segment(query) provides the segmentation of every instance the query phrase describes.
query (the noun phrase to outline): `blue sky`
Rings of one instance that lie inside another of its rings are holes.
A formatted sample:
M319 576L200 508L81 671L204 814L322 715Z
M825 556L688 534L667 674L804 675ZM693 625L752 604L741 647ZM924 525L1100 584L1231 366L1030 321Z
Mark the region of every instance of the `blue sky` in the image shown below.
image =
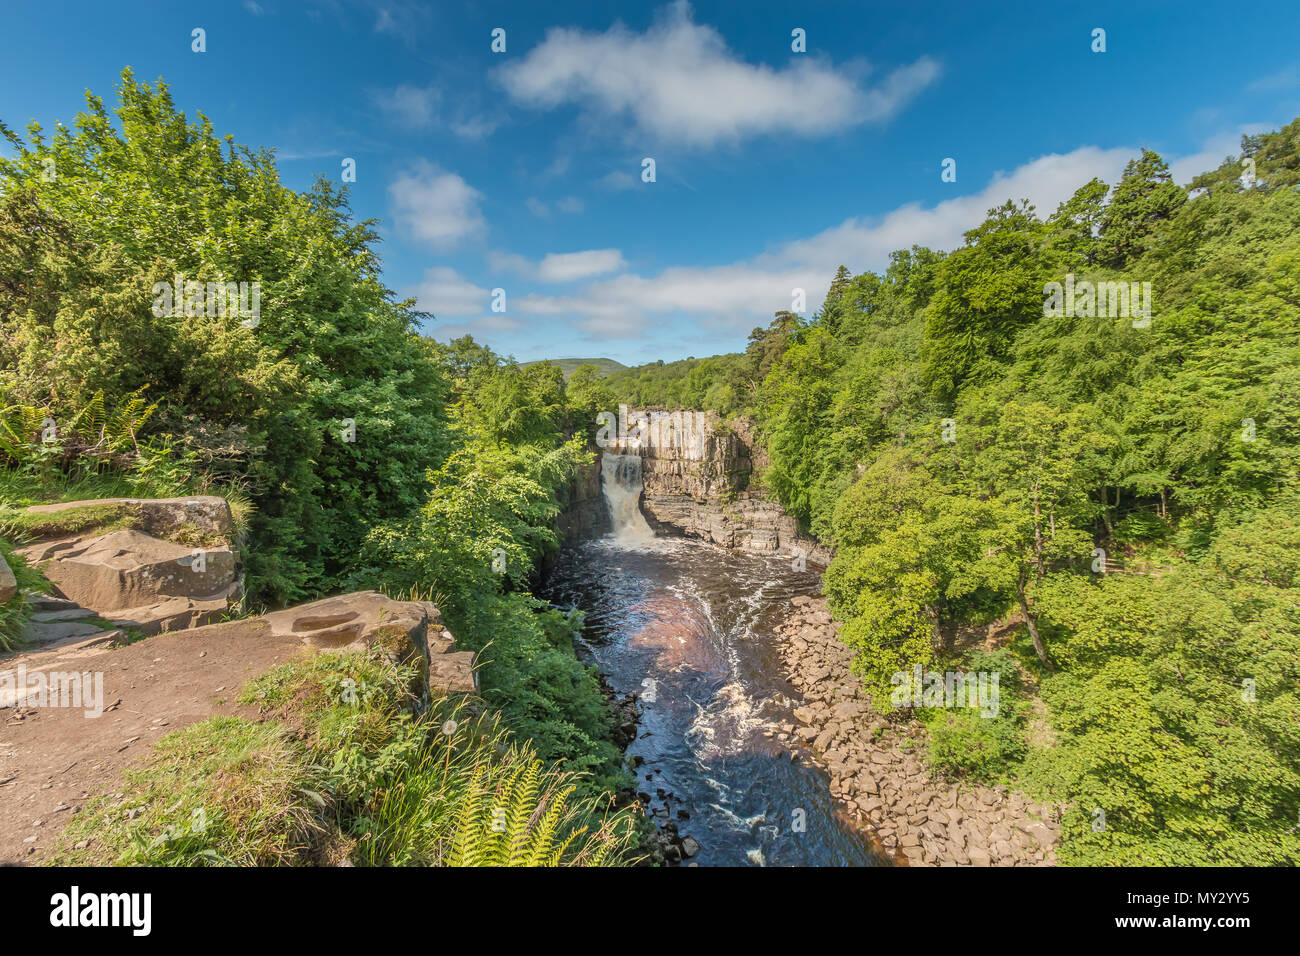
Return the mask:
M89 88L109 101L124 65L145 81L165 77L181 110L203 112L242 143L276 148L285 184L304 189L318 173L338 181L345 157L357 161L351 199L357 217L379 217L387 284L437 316L423 330L442 340L465 332L518 359L606 355L629 364L736 350L802 287L815 311L836 267L881 268L890 249L920 243L947 249L1005 198L1031 198L1045 213L1095 174L1111 182L1139 146L1161 151L1181 182L1233 152L1241 133L1279 127L1300 113L1300 3L1114 3L780 3L751 0L686 4L464 2L431 4L392 0L66 3L9 1L0 40L0 116L13 127L72 119ZM941 182L941 162L956 159L957 182ZM1106 30L1106 53L1091 51L1093 29ZM805 30L807 53L791 52L794 29ZM195 27L206 31L206 53L191 51ZM656 182L641 181L644 158L655 159ZM505 289L505 312L492 312L492 289ZM505 53L490 50L495 28L505 29Z

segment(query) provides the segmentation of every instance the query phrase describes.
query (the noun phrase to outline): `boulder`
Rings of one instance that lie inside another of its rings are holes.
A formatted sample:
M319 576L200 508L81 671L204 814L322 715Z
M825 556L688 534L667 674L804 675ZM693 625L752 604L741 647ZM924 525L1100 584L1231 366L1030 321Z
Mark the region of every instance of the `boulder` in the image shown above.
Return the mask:
M131 529L98 536L77 537L39 543L21 550L26 559L41 564L45 575L63 597L101 613L153 605L173 596L216 600L232 596L237 564L235 554L226 546L193 549Z
M396 663L415 663L430 691L441 693L476 693L477 687L473 651L454 651L454 639L442 626L441 614L432 602L396 601L374 591L352 592L262 616L273 636L293 636L317 650L354 650L375 645L382 646Z
M146 499L119 498L86 500L34 506L27 509L30 514L54 515L80 508L99 506L124 506L136 515L140 531L155 535L170 535L185 527L190 527L212 535L227 536L233 531L233 521L229 506L225 499L217 496L194 496L186 498Z

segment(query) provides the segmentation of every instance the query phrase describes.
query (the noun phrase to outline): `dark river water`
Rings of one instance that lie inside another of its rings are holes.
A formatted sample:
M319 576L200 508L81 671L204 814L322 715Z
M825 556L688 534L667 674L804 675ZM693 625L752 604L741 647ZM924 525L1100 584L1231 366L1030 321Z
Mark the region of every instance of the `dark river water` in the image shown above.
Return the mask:
M794 691L783 678L772 630L790 596L817 591L817 575L793 570L789 559L742 555L691 540L622 534L591 541L561 553L542 591L554 603L585 611L584 645L617 694L639 693L642 712L638 735L627 753L642 758L637 789L650 795L660 823L672 816L682 835L694 837L703 848L692 861L702 865L877 865L864 839L838 817L825 773L802 758L792 763L788 747L766 733L793 721Z

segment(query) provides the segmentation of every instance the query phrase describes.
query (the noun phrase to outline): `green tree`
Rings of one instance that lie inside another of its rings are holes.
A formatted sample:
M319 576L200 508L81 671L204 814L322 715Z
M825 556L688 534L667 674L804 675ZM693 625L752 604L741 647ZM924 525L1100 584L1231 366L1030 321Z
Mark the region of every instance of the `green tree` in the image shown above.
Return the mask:
M1148 149L1143 149L1141 156L1128 162L1120 181L1113 189L1110 201L1101 217L1102 260L1105 264L1119 268L1138 258L1150 248L1159 225L1173 218L1186 201L1186 192L1172 181L1168 166L1158 154Z
M972 477L983 488L996 510L988 540L990 560L1001 564L1001 575L1023 614L1035 652L1044 667L1052 667L1038 623L1033 594L1052 567L1088 556L1093 544L1090 536L1084 529L1095 508L1087 493L1096 485L1102 462L1097 452L1105 448L1108 438L1092 430L1083 411L1057 409L1041 402L1010 401L995 392L965 406L971 425L959 421L957 447L975 449L971 466ZM963 441L965 431L973 433Z
M58 125L51 136L32 123L26 142L9 132L15 157L1 160L0 249L0 311L7 327L0 349L15 397L65 417L102 389L110 406L143 389L161 407L153 426L197 454L205 467L246 485L254 500L248 582L254 597L278 603L335 585L369 527L419 506L427 470L450 452L445 413L446 381L413 331L419 316L408 302L397 302L382 282L372 222L352 222L344 193L323 181L304 194L281 186L272 156L218 137L201 113L193 122L175 108L166 84L139 84L124 70L116 120L92 93L74 128ZM233 308L194 307L190 283L245 282L260 287L260 315L250 319ZM39 240L40 260L32 263L25 229L35 215L55 226ZM157 284L172 284L183 276L168 305Z
M1042 288L1049 269L1043 253L1047 230L1026 201L1019 205L1009 202L990 211L985 223L965 233L966 245L950 254L936 266L935 288L927 312L924 379L935 393L949 401L967 378L993 375L992 364L1008 354L1017 332L1042 316Z

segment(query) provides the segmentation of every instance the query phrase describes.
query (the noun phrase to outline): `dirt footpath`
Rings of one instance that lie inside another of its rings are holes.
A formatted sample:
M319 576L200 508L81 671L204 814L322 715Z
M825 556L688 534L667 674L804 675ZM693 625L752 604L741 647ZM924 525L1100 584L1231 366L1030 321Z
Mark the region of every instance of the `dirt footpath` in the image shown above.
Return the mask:
M121 790L124 769L145 762L157 738L215 714L255 716L255 709L238 707L234 702L243 684L274 665L312 653L296 636L274 636L266 622L256 619L155 636L125 647L107 647L95 640L47 651L33 651L0 657L0 688L16 686L19 667L26 668L26 687L42 681L51 687L50 673L90 675L89 697L97 675L102 675L102 716L90 716L94 703L83 698L79 706L34 706L14 701L12 692L0 699L0 863L39 862L50 850L60 832L89 797Z

